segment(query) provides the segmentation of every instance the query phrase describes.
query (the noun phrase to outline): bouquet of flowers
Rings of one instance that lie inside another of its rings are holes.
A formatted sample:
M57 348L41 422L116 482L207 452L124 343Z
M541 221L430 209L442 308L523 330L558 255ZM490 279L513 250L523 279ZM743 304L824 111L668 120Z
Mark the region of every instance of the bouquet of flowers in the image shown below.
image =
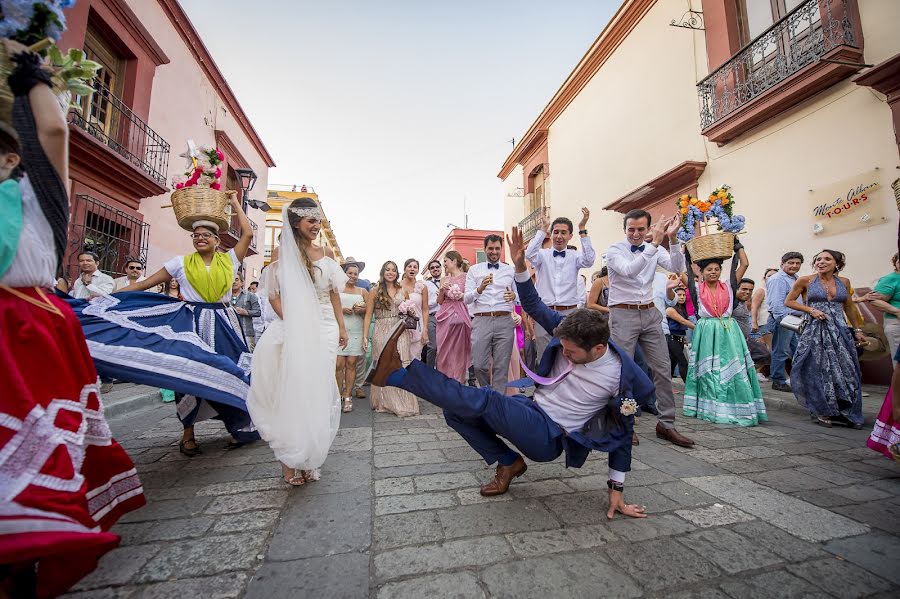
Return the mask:
M74 5L76 0L8 0L3 2L2 13L3 18L0 22L0 37L13 39L27 46L37 43L46 38L58 40L65 29L65 18L63 10Z
M464 293L460 288L458 284L455 283L450 285L445 295L448 298L455 301L459 301L463 299Z
M188 151L180 155L188 159L187 168L183 175L177 175L174 179L175 190L193 186L206 187L216 190L221 190L220 178L222 173L220 166L224 159L224 155L219 149L208 146L195 147L190 139L188 145Z
M419 319L416 312L416 303L410 299L406 299L399 305L398 310L401 315L401 319L406 329L416 329L418 325Z
M735 234L744 229L745 219L742 215L733 215L733 207L734 199L727 185L723 185L712 192L706 200L700 200L688 194L682 195L677 201L677 205L681 218L681 226L677 234L678 239L683 242L691 241L697 233L701 223L706 224L710 218L716 218L717 230Z

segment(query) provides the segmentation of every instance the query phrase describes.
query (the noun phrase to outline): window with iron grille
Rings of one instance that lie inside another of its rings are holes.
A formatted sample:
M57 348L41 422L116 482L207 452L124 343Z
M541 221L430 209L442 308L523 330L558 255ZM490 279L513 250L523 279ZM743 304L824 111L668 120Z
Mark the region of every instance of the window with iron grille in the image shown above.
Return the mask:
M70 279L78 276L77 256L80 252L91 251L99 255L99 269L114 277L125 275L125 265L128 260L138 260L146 264L149 239L149 224L129 214L88 195L79 194L74 197L73 217L69 227L68 244L69 250L66 257L65 276Z

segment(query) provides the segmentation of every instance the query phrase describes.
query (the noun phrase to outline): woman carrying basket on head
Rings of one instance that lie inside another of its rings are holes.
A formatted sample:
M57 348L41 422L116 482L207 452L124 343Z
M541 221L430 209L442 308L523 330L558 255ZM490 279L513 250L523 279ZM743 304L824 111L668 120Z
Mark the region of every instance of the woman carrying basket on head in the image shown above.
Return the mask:
M252 423L245 402L249 387L250 355L234 308L230 306L232 283L253 238L251 224L233 192L229 192L231 205L238 218L241 236L235 247L226 252L219 251L219 225L209 220L198 220L192 223L191 237L195 253L172 257L161 269L144 280L125 287L117 294L96 299L89 304L80 306L82 321L93 357L101 373L122 379L176 390L176 411L185 429L178 449L189 458L202 452L194 437L194 423L211 418L222 420L233 439L226 447L230 449L260 438ZM154 294L130 294L148 289L176 280L184 302Z

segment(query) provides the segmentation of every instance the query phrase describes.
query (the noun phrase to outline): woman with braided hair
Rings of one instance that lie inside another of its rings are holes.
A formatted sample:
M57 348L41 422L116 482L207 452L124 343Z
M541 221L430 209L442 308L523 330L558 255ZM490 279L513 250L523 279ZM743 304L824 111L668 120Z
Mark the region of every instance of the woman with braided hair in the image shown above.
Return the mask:
M145 504L142 486L131 460L113 438L104 417L99 382L79 321L65 302L52 294L65 248L69 209L65 182L68 177L68 128L39 57L15 42L4 40L5 50L16 66L7 81L15 97L12 126L0 122L0 354L4 367L0 373L0 504L0 597L58 596L95 568L99 557L119 544L119 537L107 531L122 515Z

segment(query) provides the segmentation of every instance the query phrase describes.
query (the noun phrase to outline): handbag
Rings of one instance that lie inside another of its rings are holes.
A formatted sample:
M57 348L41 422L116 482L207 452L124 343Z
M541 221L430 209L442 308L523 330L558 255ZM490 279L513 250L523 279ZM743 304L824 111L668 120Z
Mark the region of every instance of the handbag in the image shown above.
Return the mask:
M412 314L401 314L401 320L403 323L405 328L413 330L417 329L418 325L419 319L416 315Z
M798 334L802 334L803 331L808 323L808 316L806 315L801 316L790 314L783 317L779 324L781 326Z

